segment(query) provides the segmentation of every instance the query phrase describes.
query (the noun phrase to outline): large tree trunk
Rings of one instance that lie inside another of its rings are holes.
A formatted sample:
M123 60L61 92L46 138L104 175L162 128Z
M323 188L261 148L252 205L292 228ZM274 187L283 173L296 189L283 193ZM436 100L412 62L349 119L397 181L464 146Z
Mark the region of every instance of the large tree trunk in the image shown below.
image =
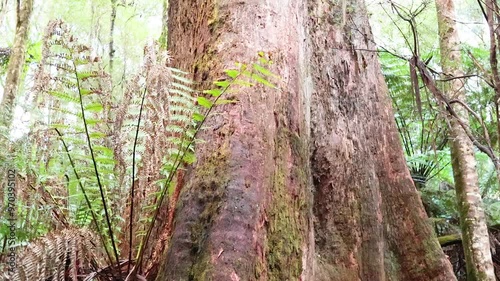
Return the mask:
M428 224L422 204L413 184L405 162L385 84L382 77L364 7L361 1L348 1L347 7L327 5L328 1L321 5L313 4L308 8L312 13L310 24L313 47L312 64L314 81L314 88L312 112L312 134L314 146L312 164L316 195L314 201L316 252L319 260L316 280L451 280L455 278Z
M476 163L473 144L462 125L468 127L469 123L467 110L462 105L455 103L452 107L460 121L450 115L451 130L450 128L452 162L456 191L457 203L460 216L464 252L467 266L467 280L495 280L489 241L489 236L478 183L478 176L476 170ZM441 61L443 72L451 77L463 77L461 69L460 44L458 34L454 20L455 16L453 0L436 0L436 4L440 39ZM450 100L459 100L465 103L464 81L460 79L454 79L447 83L446 94Z
M0 126L10 127L12 121L14 102L17 92L19 82L25 61L26 45L29 33L29 21L33 8L33 0L26 0L21 3L18 1L17 13L16 32L14 42L9 60L5 85L3 94L3 98L0 104Z
M198 163L186 175L186 182L176 214L176 223L170 245L156 280L287 280L455 280L451 268L432 232L404 161L385 87L375 53L365 49L374 49L364 7L359 1L346 1L344 6L331 5L332 1L297 1L171 0L170 4L168 44L174 58L174 66L193 72L195 82L210 82L220 77L223 69L232 67L235 61L251 62L259 51L264 51L274 62L273 71L281 76L280 91L259 87L244 90L237 94L238 104L220 107L221 114L212 116L202 138L208 142L198 148Z

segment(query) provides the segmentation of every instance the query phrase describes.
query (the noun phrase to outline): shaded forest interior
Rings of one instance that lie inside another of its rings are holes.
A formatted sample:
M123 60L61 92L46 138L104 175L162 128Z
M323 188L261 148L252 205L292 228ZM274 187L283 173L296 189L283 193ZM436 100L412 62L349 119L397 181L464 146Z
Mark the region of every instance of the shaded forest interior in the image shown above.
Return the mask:
M99 0L77 1L0 0L0 47L0 278L5 281L106 280L229 280L373 281L382 280L500 280L500 76L498 66L500 43L500 11L496 0L386 0L382 1L358 0L219 0Z

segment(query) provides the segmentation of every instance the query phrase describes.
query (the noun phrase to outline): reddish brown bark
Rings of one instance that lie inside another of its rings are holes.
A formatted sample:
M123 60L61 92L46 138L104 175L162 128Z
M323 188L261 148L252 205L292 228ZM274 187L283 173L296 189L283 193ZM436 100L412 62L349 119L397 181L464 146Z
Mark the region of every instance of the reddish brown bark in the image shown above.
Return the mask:
M193 72L194 80L203 83L219 78L223 69L233 66L235 61L251 62L259 51L263 51L275 62L272 71L281 76L280 92L259 86L241 91L235 96L239 103L219 108L221 114L210 116L208 128L202 136L207 142L198 148L198 163L186 176L186 182L177 208L175 226L170 245L156 280L445 280L454 280L453 272L432 232L404 161L386 91L375 53L359 49L374 49L365 11L359 1L347 1L344 7L332 5L330 1L294 1L174 0L170 2L169 43L175 66Z
M314 209L317 218L315 226L316 250L320 257L318 273L327 275L315 280L454 280L453 273L430 229L420 200L413 185L403 157L403 153L395 127L385 84L382 78L365 10L362 4L351 1L344 17L329 18L342 8L330 5L325 0L322 5L309 6L312 12L311 25L315 27L311 34L313 49L312 65L315 89L312 106L312 134L314 145L312 164L316 190ZM345 277L335 276L335 272L342 272Z

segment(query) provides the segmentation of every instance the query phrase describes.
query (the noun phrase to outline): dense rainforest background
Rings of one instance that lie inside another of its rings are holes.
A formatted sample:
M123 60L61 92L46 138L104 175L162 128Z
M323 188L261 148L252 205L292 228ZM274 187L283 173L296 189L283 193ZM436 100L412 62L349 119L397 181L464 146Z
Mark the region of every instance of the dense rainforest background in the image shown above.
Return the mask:
M0 222L0 280L231 280L316 280L320 281L383 280L500 280L500 79L498 60L500 50L499 7L495 0L376 1L368 0L70 0L0 0Z

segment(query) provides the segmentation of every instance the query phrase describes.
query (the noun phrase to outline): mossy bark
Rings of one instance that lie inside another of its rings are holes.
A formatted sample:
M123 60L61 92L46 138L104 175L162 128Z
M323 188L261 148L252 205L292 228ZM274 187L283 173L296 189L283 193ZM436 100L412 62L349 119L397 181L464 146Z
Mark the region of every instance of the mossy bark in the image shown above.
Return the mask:
M426 219L421 203L405 164L384 84L375 53L358 50L373 48L365 10L358 1L345 1L337 6L330 1L283 0L275 1L194 0L171 0L170 5L168 43L175 66L193 73L193 78L204 87L210 87L209 82L221 78L223 69L233 67L235 61L246 63L253 61L260 50L275 62L271 70L281 76L280 91L259 86L240 90L235 96L239 103L222 106L208 121L207 128L201 136L207 142L197 147L198 162L186 175L186 183L176 214L176 223L170 246L156 280L375 280L454 280L453 274Z
M460 234L449 234L451 235L447 235L438 237L438 240L441 246L444 247L448 246L449 245L460 243L462 242L462 239Z
M490 241L479 187L474 148L473 144L462 126L469 127L469 118L467 110L461 105L454 103L452 107L460 121L450 115L448 117L450 125L451 157L456 190L457 204L460 217L463 245L467 268L467 280L496 280L495 277L490 249ZM452 77L462 77L460 45L458 34L454 20L455 16L453 0L436 0L436 4L440 39L441 64L444 73ZM465 82L461 79L453 79L445 84L446 94L450 100L458 100L466 102L464 87Z
M314 89L312 96L312 171L315 187L314 207L315 221L316 253L318 257L315 280L423 280L455 280L453 272L437 241L428 222L420 199L413 184L404 159L386 89L381 73L363 1L321 1L311 1L308 7L310 18L309 22L312 50L311 64Z

